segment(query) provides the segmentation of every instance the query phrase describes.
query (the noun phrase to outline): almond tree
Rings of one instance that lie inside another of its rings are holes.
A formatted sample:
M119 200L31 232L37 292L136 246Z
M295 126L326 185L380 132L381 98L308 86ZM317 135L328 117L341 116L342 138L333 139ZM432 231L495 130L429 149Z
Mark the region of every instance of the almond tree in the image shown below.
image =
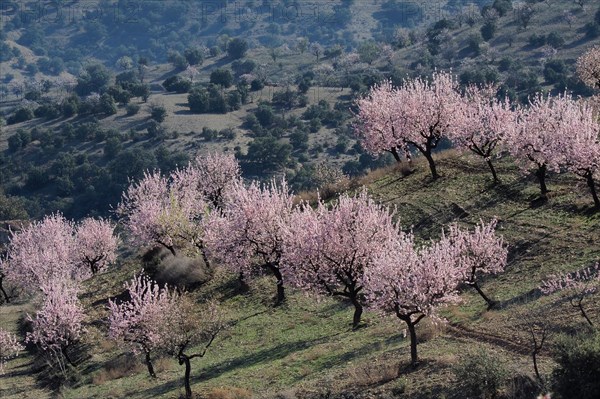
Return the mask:
M61 214L57 213L46 217L41 221L34 222L20 231L11 235L7 256L7 264L4 268L7 280L31 291L35 291L56 279L77 280L82 280L86 275L74 265L74 260L76 256L76 244L74 236L74 225L65 219Z
M18 356L19 352L25 349L16 336L1 328L0 329L0 375L2 375L4 371L4 367L7 361Z
M216 209L220 209L223 204L223 197L225 192L237 182L241 180L241 170L238 162L233 154L226 154L215 152L203 156L199 156L191 163L191 167L196 169L198 178L197 182L198 186L206 200Z
M421 78L405 80L399 88L392 88L390 81L374 87L367 96L356 101L359 109L357 131L362 144L371 154L377 154L383 151L397 152L401 149L410 158L410 147L417 149L428 161L433 180L439 177L432 155L432 152L444 137L451 137L456 129L460 127L461 112L458 112L462 104L457 88L458 84L452 75L444 72L435 72L430 82ZM396 160L400 158L395 154Z
M263 186L253 181L248 187L237 181L225 194L222 215L215 215L206 223L205 240L208 251L212 258L218 261L233 271L240 273L246 278L265 270L273 274L276 279L277 289L276 305L281 304L285 299L285 293L282 273L280 269L280 263L283 253L284 228L288 223L293 207L293 197L288 190L287 184L284 180L279 187L274 182Z
M544 294L549 295L558 292L562 292L569 300L572 306L580 311L582 315L589 325L593 327L593 324L586 311L583 305L583 301L588 297L596 293L600 285L600 263L576 272L562 275L553 275L547 280L543 282L540 288Z
M224 327L220 308L214 303L205 304L200 311L190 298L184 295L179 297L173 304L173 308L167 314L161 330L167 352L178 360L179 364L185 366L184 383L187 399L192 398L192 393L190 381L191 369L191 360L204 357L207 351L219 333ZM201 345L201 350L192 350L199 345Z
M494 219L487 224L482 221L478 224L472 232L460 229L457 225L451 225L448 236L442 239L449 241L450 245L455 246L456 261L463 273L463 279L465 283L475 288L480 295L486 302L489 310L496 304L481 289L479 285L478 280L482 274L495 274L503 272L506 266L508 253L507 248L504 244L502 237L496 236L495 231L498 220Z
M118 245L118 238L114 234L114 225L106 220L100 219L86 218L76 226L76 247L81 264L90 270L91 276L106 269L108 266L116 261L116 253Z
M124 284L130 299L120 303L110 300L108 306L110 313L108 321L109 325L109 337L122 342L135 353L143 353L146 366L151 377L156 378L151 356L153 352L161 351L165 344L162 328L168 313L172 311L177 295L167 287L162 288L147 276L140 274Z
M197 175L193 169L188 168L181 170L177 170L167 177L162 176L159 172L146 173L139 183L132 183L124 194L122 201L119 205L117 211L131 235L133 241L142 246L161 245L168 249L172 254L176 256L176 249L187 248L195 235L196 229L195 220L201 220L207 208L202 196L197 190Z
M600 89L600 45L592 48L577 59L577 72L582 81L591 87L596 89Z
M51 356L55 356L62 369L62 358L66 359L68 363L74 366L73 362L67 353L67 349L73 344L79 340L84 330L82 323L84 319L83 309L77 297L78 289L74 283L53 279L41 288L44 295L43 302L41 309L37 311L35 317L27 314L27 320L32 324L32 332L27 332L26 342L34 343L43 351Z
M442 240L419 249L415 248L413 234L398 234L389 250L381 253L376 259L372 267L365 270L365 291L369 305L384 312L393 314L406 323L409 332L411 345L411 362L414 367L418 364L416 326L425 316L435 316L436 308L442 305L458 301L456 288L462 277L462 269L458 266L456 249L449 240Z
M461 117L462 125L460 129L456 129L452 139L459 147L467 149L484 159L489 166L495 183L500 183L493 165L492 160L499 145L515 126L517 113L513 112L508 98L503 101L499 101L495 97L496 87L479 87L473 86L468 88L463 99L465 103L462 109L464 113Z
M535 174L539 181L542 197L546 198L548 191L546 184L546 176L548 171L560 172L560 168L565 164L565 142L569 136L570 126L575 120L570 112L573 101L566 93L555 97L539 95L530 99L530 106L521 110L519 121L507 141L509 149L517 161L522 170L526 171L532 166L536 168Z
M574 173L585 179L593 198L596 210L600 210L600 201L596 190L595 177L600 169L600 126L598 123L598 115L596 115L591 104L587 102L572 102L570 105L570 111L568 135L563 151L567 153L565 157L567 168Z
M330 209L322 200L315 211L307 206L293 214L286 231L284 258L285 271L294 285L309 291L347 298L354 305L353 328L357 328L362 317L364 302L363 288L365 271L373 264L374 259L379 253L388 250L394 237L398 234L398 225L391 220L393 216L387 208L377 204L367 194L365 190L354 197L343 195Z

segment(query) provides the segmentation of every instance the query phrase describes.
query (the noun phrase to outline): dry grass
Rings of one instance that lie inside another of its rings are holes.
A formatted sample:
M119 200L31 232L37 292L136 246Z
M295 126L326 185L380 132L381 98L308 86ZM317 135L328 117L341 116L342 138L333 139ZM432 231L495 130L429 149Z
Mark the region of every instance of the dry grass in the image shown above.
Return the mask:
M94 374L92 378L92 384L97 385L102 385L109 381L110 381L137 374L144 371L144 369L139 360L134 355L123 355L105 365L104 368Z
M237 388L228 388L222 387L220 388L214 388L208 392L205 399L251 399L253 396L249 390Z

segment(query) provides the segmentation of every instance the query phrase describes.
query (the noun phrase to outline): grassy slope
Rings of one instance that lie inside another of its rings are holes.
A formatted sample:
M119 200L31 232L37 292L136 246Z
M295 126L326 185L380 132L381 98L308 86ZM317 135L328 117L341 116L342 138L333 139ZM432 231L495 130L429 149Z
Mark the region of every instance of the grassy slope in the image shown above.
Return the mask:
M407 370L409 341L400 335L403 327L398 321L368 312L365 318L367 326L353 333L350 329L351 309L336 300L326 299L316 302L299 293L293 293L287 306L274 309L270 306L274 285L272 279L266 278L254 284L251 293L242 296L235 294L235 282L229 276L219 276L208 286L195 292L199 300L212 295L222 300L228 318L236 323L229 332L218 339L205 358L193 360L193 390L202 394L219 387L235 387L249 390L259 399L277 392L339 392L346 389L379 392L406 386L404 397L463 397L454 387L455 381L450 369L464 354L482 347L499 355L520 373L531 374L532 367L527 354L528 340L514 323L540 311L557 331L583 327L582 319L558 296L538 297L535 290L543 278L554 272L579 269L597 259L600 249L594 242L600 220L589 212L590 199L584 184L572 176L550 176L549 183L552 193L549 203L537 206L535 181L521 175L508 161L499 162L498 168L503 185L491 188L489 173L478 159L447 152L439 156L440 181L431 182L424 165L418 164L417 172L403 179L397 170L379 171L364 181L373 195L382 202L396 206L404 227L413 226L415 233L423 239L438 236L442 225L455 220L468 225L497 215L501 233L510 247L510 262L505 274L485 280L483 289L501 303L500 310L486 311L483 301L470 290L462 293L463 303L443 311L452 326L445 328L422 322L419 333L426 339L419 347L423 365L416 371ZM104 337L105 299L121 292L121 283L137 270L136 259L88 283L82 298L88 311L90 324L83 341L90 346L91 358L79 365L80 381L62 392L65 398L176 397L182 392L182 370L173 359L159 362L159 380L151 381L140 364L119 378L107 371L122 352ZM36 386L27 371L31 355L10 362L0 390L0 397L18 398ZM14 305L1 307L2 318L12 325L22 307ZM542 361L542 370L548 374L553 365L546 355ZM592 319L599 319L599 311L588 303ZM399 365L402 369L400 378L394 378Z

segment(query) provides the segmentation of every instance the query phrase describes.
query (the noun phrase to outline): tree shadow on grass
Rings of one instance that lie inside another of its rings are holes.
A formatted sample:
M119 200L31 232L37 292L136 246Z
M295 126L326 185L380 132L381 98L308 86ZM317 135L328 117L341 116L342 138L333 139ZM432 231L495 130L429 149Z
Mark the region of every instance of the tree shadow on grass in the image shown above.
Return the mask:
M202 359L197 359L192 362L192 374L191 381L192 385L201 382L207 381L228 372L239 369L243 369L265 363L269 363L284 358L292 353L304 350L331 337L327 336L311 340L302 340L294 342L282 344L232 359L228 359L205 370L201 370L202 366ZM184 369L181 367L180 377L174 380L146 390L140 393L140 397L155 397L182 387L183 385L183 379Z

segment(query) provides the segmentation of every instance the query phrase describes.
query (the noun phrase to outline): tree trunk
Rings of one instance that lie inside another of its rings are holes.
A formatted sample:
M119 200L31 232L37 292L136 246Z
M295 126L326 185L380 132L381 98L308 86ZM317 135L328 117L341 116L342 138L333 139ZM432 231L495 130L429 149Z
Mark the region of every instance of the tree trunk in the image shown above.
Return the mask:
M496 184L500 183L499 178L498 180L497 174L492 162L488 159L486 161L490 169L493 176L494 184Z
M10 298L6 292L3 286L3 277L0 277L0 291L2 292L4 299L6 303L10 303Z
M363 308L358 299L356 294L350 296L350 299L355 308L354 314L353 317L353 329L357 329L361 321L361 317L363 312Z
M587 184L590 189L594 202L596 210L600 210L600 199L599 199L596 191L595 184L592 173L588 173L586 174Z
M404 319L406 323L409 331L410 338L411 352L411 364L414 368L418 364L417 343L417 339L415 325L411 320L410 316Z
M64 357L69 364L74 367L75 367L75 365L68 354L66 348L62 347L64 348L61 348L61 352Z
M277 294L275 306L281 305L285 300L285 292L283 282L283 277L279 268L280 267L278 267L272 264L270 262L267 266L272 272L276 278L277 280Z
M244 274L241 272L240 272L238 277L239 287L240 292L245 293L249 291L249 286L245 279Z
M542 380L538 367L537 363L537 359L538 349L536 348L532 353L532 357L534 368L535 373L538 380L538 381L542 381Z
M488 310L492 309L495 305L496 304L495 301L491 300L481 289L476 281L475 280L472 284L472 285L483 299L485 300L488 306Z
M191 365L189 357L185 355L180 355L179 359L179 363L180 365L185 364L185 369L184 382L186 394L186 399L191 399L192 397L192 392L190 382Z
M154 370L149 351L145 351L145 363L146 363L149 374L152 378L157 378L157 377Z
M436 166L431 153L431 149L426 151L422 151L423 154L426 158L428 162L432 177L434 180L439 178L439 175L438 175Z
M544 165L540 166L536 172L536 176L537 176L539 181L541 192L542 197L546 199L548 191L545 180L546 178L547 167L544 163Z
M391 152L396 161L399 163L402 161L397 149L398 148L392 148L390 152Z
M583 298L579 298L579 299L576 305L571 298L571 302L572 306L579 309L582 315L590 326L593 328L594 326L592 322L584 308L582 304L583 300Z

